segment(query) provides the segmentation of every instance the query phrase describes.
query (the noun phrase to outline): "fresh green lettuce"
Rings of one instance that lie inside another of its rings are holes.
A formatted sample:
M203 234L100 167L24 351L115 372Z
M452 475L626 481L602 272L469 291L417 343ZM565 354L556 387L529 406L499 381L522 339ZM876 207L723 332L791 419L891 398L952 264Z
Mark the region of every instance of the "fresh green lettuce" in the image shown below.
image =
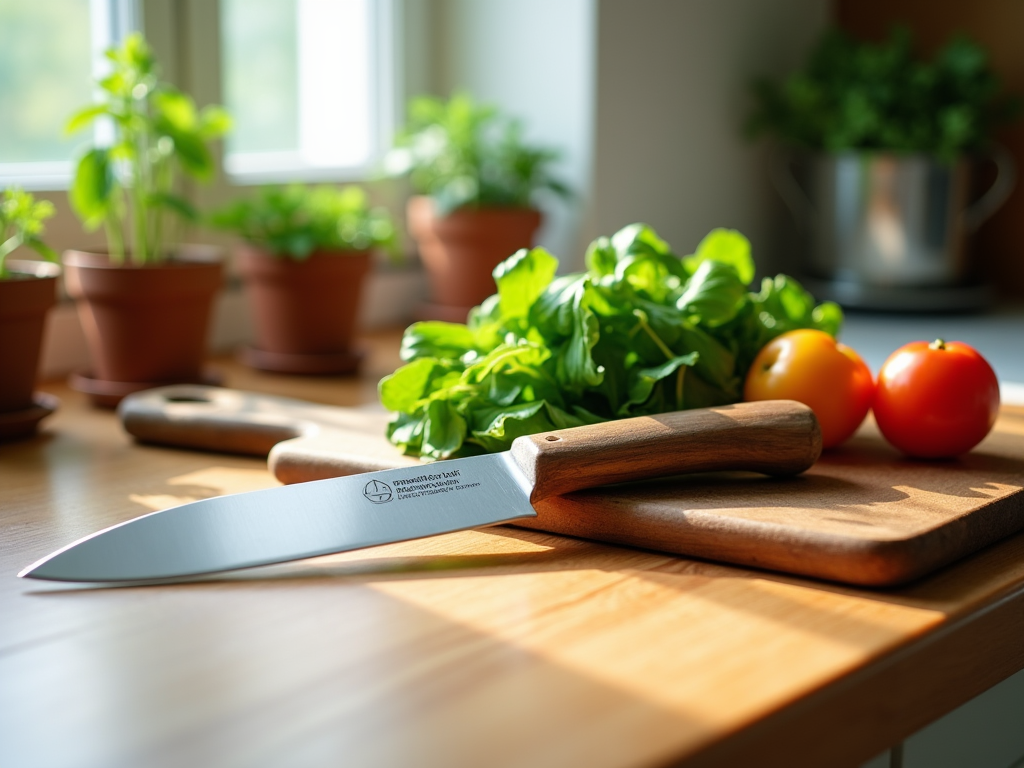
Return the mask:
M558 261L541 247L517 252L493 271L498 292L473 310L466 324L418 322L406 329L400 353L406 364L380 382L381 403L395 413L387 437L408 454L432 460L506 450L518 436L622 418L740 401L746 372L761 346L782 333L799 328L817 328L836 336L843 319L839 306L829 303L818 304L795 280L784 275L764 279L758 291L749 290L755 271L749 241L735 230L717 229L707 235L692 255L680 259L647 225L634 223L609 238L599 238L587 249L585 273L556 276Z

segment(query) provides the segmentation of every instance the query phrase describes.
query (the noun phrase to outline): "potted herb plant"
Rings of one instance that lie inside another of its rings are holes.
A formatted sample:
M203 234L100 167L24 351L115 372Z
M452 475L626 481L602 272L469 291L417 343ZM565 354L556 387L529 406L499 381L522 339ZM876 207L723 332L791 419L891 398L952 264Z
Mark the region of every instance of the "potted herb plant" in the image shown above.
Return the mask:
M212 216L213 225L236 232L245 242L237 249L237 264L246 286L257 342L243 350L243 360L257 369L298 374L334 374L355 372L361 357L353 345L363 285L372 264L372 250L393 243L394 231L388 212L369 206L365 192L359 187L309 187L298 185L262 188L253 198L238 200Z
M407 209L408 228L418 247L430 280L433 302L422 309L426 318L464 322L469 310L493 292L492 268L522 247L530 247L543 218L535 206L537 193L546 189L565 196L569 190L549 173L557 152L524 144L521 124L501 114L493 105L477 105L469 95L460 92L447 101L424 95L410 101L408 125L400 132L385 165L393 175L409 175L414 192Z
M17 189L7 189L0 198L0 371L0 440L20 438L33 434L39 421L56 408L56 399L48 395L34 393L46 316L56 299L56 283L61 270L57 264L34 260L16 260L8 258L19 246L28 246L49 261L57 262L57 255L42 242L43 222L55 212L49 201L36 201L31 194Z
M105 227L108 250L100 254L72 250L64 253L65 285L77 305L94 370L71 378L74 387L91 395L97 404L112 405L128 393L160 384L201 380L212 303L222 283L222 262L217 248L168 246L173 217L197 218L188 201L174 193L178 171L200 180L210 177L215 167L208 143L228 130L231 121L224 110L213 105L198 111L192 99L159 79L157 63L141 34L129 35L120 47L107 52L112 72L98 81L100 101L73 115L66 129L71 133L100 120L109 121L115 131L111 143L92 146L78 160L70 195L72 206L88 230Z
M1008 154L992 145L993 128L1016 113L1015 100L1002 94L983 48L964 38L952 40L929 61L915 56L910 33L897 28L886 41L877 44L858 41L836 30L827 34L813 51L805 68L780 83L762 81L754 85L757 105L749 125L752 134L772 133L788 148L773 166L774 182L800 222L806 238L801 267L810 287L850 305L894 309L964 309L983 300L986 292L966 254L965 237L1003 203L1013 186L1013 166ZM996 161L997 179L981 199L971 204L972 171L986 155Z

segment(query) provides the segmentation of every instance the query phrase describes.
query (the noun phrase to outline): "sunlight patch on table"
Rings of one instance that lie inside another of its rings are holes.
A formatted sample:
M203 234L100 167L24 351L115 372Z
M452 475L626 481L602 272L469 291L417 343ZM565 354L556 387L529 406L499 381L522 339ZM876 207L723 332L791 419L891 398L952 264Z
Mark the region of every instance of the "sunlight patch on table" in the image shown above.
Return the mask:
M165 482L169 486L181 489L181 493L166 492L158 493L135 493L128 495L131 501L141 505L152 511L157 511L203 499L224 495L265 489L282 485L266 470L214 466L170 478Z
M779 581L728 575L719 566L697 563L692 571L672 573L646 569L605 570L596 559L589 568L582 562L564 569L548 567L534 572L381 582L372 588L470 629L540 656L544 660L697 720L732 727L763 715L795 695L803 695L826 680L838 678L945 621L945 613ZM637 647L637 637L644 637L643 647Z

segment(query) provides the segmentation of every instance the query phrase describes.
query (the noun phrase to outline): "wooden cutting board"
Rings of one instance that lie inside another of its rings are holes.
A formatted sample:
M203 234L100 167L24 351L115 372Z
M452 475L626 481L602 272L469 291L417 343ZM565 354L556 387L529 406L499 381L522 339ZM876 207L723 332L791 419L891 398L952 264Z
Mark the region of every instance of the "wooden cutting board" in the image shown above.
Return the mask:
M951 461L906 460L888 446L870 422L846 445L826 452L813 468L797 478L775 479L749 473L706 474L582 491L537 503L538 518L517 525L563 534L866 586L890 586L908 582L1024 528L1024 412L1003 413L992 434L972 453ZM383 437L388 414L378 408L349 409L219 388L183 385L152 390L126 398L119 410L126 430L141 441L216 451L269 456L270 470L286 484L420 463L401 454Z

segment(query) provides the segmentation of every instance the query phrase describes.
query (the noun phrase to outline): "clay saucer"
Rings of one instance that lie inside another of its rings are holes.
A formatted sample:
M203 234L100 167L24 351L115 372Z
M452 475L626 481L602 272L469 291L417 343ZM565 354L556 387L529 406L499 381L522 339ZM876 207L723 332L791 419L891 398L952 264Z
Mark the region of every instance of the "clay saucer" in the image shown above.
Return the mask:
M33 405L19 410L0 413L0 441L14 440L29 437L35 433L41 420L55 411L59 405L59 399L47 393L38 392L33 395Z
M243 363L258 370L277 373L318 375L347 374L356 373L364 356L364 351L356 349L334 353L316 354L305 354L270 352L246 345L240 352L240 358Z
M92 377L89 373L75 372L69 378L69 386L73 389L89 396L92 403L97 406L111 408L116 407L124 397L137 392L173 384L201 384L217 386L222 382L222 377L218 372L204 371L199 377L190 379L178 379L170 381L150 382L125 382L104 380Z

